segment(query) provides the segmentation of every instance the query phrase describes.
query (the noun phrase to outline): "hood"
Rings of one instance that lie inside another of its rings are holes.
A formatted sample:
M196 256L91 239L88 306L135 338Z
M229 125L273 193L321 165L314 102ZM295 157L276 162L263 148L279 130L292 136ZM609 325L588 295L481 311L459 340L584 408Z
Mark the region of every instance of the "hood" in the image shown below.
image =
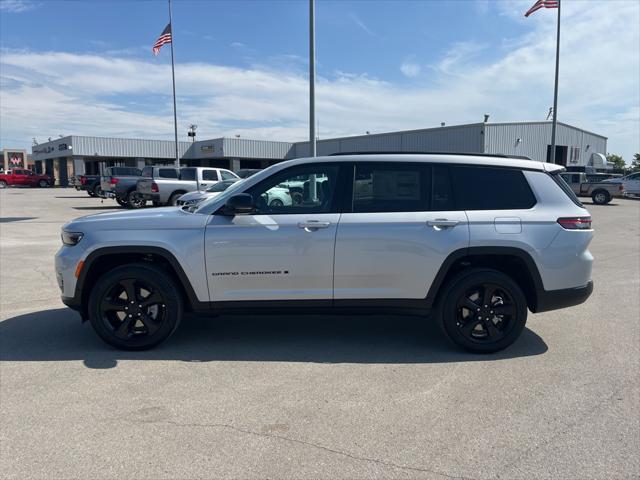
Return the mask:
M84 232L90 231L121 229L125 230L189 228L195 224L206 222L208 216L186 212L178 207L165 207L161 208L147 208L138 210L111 212L91 215L75 219L63 226L64 230Z
M205 192L195 191L194 192L190 192L185 194L178 198L182 201L187 201L197 199L207 198L207 194Z

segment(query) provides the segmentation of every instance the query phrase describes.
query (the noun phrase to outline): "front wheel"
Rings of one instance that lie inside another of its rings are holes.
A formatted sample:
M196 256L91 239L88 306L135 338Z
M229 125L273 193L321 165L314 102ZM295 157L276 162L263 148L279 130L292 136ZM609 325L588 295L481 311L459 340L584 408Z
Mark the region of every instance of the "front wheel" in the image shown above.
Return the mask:
M527 302L521 288L508 276L498 271L486 269L474 269L456 276L445 287L438 314L445 335L455 344L473 353L492 353L510 346L520 335L526 323L527 315Z
M273 199L269 204L270 207L283 207L284 205L283 201L279 199Z
M116 268L99 278L92 290L89 301L89 319L96 332L106 343L123 350L148 350L166 340L178 327L183 313L182 300L178 288L167 273L162 269L153 265L133 264Z
M38 187L41 188L45 188L49 186L49 184L47 180L46 180L43 179L38 182Z
M0 180L0 189L8 188L7 187L7 182L3 180Z
M602 190L598 190L592 194L592 199L593 203L599 205L603 205L608 203L611 201L611 197L609 193L606 191Z

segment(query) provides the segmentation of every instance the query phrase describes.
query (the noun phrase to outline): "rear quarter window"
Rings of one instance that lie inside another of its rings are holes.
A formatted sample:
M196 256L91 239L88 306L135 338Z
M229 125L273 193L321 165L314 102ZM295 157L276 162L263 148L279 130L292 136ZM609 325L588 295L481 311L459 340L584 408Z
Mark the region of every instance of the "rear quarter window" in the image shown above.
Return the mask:
M451 166L451 174L455 197L456 209L461 210L497 210L530 209L536 204L536 199L522 171L516 169L473 166Z
M571 200L573 203L580 207L584 207L583 206L579 199L573 190L565 181L563 177L559 173L555 172L548 175L554 180L554 181L563 191Z
M158 177L161 178L165 178L176 179L178 178L178 174L176 170L171 168L162 168L158 169Z

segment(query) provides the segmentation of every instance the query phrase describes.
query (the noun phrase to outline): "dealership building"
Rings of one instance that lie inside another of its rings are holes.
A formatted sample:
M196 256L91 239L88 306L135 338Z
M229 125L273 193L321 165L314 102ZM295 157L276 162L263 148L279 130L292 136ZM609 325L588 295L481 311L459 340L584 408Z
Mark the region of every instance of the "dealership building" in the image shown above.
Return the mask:
M551 121L534 122L480 123L336 138L317 140L317 152L319 156L337 153L360 152L442 152L502 154L528 157L532 159L550 161ZM174 164L176 144L172 141L93 137L71 135L33 146L32 157L36 172L54 175L58 184L65 186L73 175L101 173L107 166L137 166ZM225 137L192 142L179 142L178 149L182 165L223 167L235 170L243 168L263 168L284 160L309 156L309 142L288 142ZM556 137L556 163L571 167L592 166L606 170L607 137L559 122Z

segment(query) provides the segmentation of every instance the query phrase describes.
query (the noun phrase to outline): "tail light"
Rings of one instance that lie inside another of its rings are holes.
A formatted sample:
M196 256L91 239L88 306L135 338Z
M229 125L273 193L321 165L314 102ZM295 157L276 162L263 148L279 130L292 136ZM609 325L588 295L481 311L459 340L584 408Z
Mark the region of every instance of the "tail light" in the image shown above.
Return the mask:
M151 192L154 193L158 193L159 191L158 186L156 182L152 182L151 187Z
M572 230L586 230L591 229L592 221L590 216L586 217L570 217L560 218L556 221L565 229Z
M624 188L623 184L619 184L619 187L618 188L621 193L624 189Z
M110 177L110 181L109 179L110 184L114 185L118 183L119 181L119 179L115 177Z
M82 185L86 185L87 183L87 178L85 176L81 176L80 179L81 186Z

